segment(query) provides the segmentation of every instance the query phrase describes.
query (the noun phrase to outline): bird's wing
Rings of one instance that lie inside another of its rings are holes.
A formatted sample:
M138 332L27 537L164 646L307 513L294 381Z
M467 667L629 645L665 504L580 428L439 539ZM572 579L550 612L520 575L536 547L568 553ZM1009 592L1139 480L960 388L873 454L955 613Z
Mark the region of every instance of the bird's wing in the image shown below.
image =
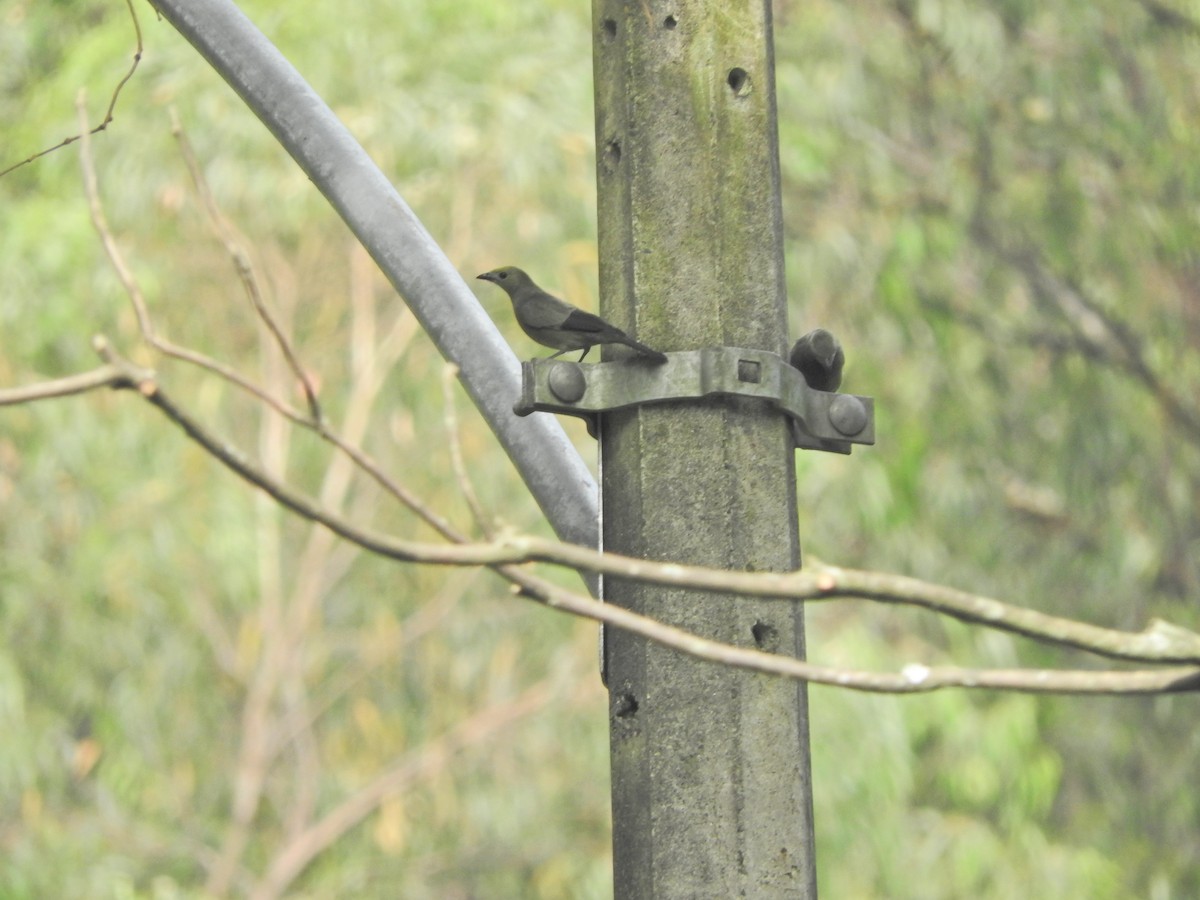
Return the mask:
M574 308L563 323L561 327L575 332L594 333L612 332L617 330L602 319L591 313Z
M613 330L610 326L597 316L569 305L548 294L540 291L536 294L522 298L520 316L526 326L534 328L559 328L583 334L594 334Z
M519 317L529 328L556 328L564 324L576 310L551 295L539 291L535 294L520 297L515 301L519 306Z

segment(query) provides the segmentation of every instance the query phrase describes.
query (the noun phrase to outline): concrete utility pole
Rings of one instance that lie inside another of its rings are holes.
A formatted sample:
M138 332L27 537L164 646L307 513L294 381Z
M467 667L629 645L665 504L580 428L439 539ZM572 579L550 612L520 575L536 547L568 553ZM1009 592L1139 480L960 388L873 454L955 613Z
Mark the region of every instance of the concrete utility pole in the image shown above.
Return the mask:
M657 349L675 351L722 345L785 353L787 327L770 1L761 0L593 0L602 315ZM803 684L722 668L609 629L606 648L612 755L615 891L617 898L816 897L806 693ZM605 415L602 442L604 547L634 556L751 570L791 570L799 565L793 450L785 417L753 399L727 398L647 406ZM784 604L608 581L606 599L725 642L803 655L802 610Z

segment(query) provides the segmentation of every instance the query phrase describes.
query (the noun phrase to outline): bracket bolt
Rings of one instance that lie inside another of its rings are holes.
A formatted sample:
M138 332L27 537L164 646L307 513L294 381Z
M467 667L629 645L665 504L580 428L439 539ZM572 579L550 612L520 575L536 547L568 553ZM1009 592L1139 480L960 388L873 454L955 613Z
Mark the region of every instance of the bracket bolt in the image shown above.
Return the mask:
M840 434L851 437L860 433L866 426L868 419L866 410L862 402L857 397L850 395L840 395L831 402L828 411L828 420Z
M586 380L578 365L570 362L558 362L551 367L547 380L548 386L556 398L565 403L575 403L582 399L586 390Z

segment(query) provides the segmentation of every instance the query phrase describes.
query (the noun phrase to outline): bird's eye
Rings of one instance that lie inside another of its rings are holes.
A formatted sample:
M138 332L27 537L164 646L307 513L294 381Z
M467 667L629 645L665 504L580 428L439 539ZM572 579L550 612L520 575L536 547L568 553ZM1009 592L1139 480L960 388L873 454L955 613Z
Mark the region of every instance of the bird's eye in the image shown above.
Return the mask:
M507 273L505 272L501 272L497 274L499 274L499 278L503 280L507 278Z

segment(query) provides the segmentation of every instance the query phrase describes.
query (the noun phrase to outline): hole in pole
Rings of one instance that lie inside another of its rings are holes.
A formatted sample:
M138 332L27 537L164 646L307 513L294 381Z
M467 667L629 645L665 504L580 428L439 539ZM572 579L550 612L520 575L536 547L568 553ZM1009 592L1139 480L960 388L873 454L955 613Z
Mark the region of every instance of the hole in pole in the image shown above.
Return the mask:
M750 93L752 82L749 73L744 69L740 67L735 67L729 70L726 80L730 88L736 97L743 97Z
M605 18L602 23L602 30L604 35L607 40L611 40L616 37L617 29L617 24L615 20L611 18Z
M751 632L757 649L776 650L778 643L778 633L775 627L758 619L751 628Z
M621 159L621 145L620 140L616 138L611 138L604 146L602 158L602 164L603 170L607 173L611 173L617 169Z
M616 700L614 707L614 713L617 718L627 718L635 715L639 708L639 704L635 696L631 693L627 692L619 696Z
M667 30L674 30L677 25L677 21L676 17L672 15L668 15L663 21L663 28Z

